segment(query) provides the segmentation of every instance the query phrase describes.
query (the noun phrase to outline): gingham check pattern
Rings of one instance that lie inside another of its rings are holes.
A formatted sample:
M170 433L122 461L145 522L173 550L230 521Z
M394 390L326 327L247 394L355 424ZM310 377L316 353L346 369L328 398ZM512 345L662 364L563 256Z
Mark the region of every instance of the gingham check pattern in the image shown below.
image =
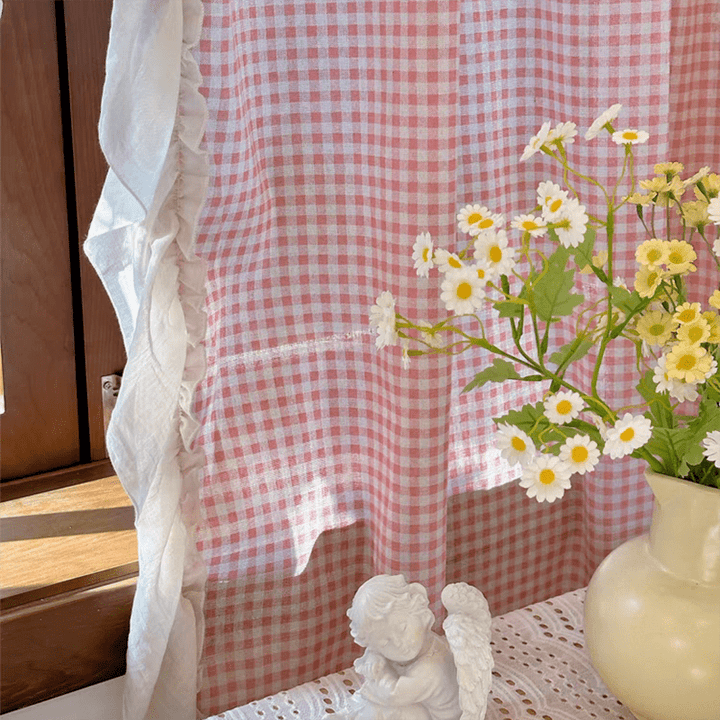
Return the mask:
M537 182L548 178L549 162L539 156L519 165L523 146L544 120L575 120L582 132L604 108L623 102L622 124L650 129L652 140L638 155L638 175L648 176L657 157L718 165L711 125L718 117L717 12L715 2L549 0L545 3L430 1L316 2L252 0L207 0L203 39L197 52L210 114L206 138L212 170L209 197L199 223L198 252L209 262L208 374L195 400L207 463L202 499L205 522L198 542L209 567L202 712L214 713L348 665L357 652L348 637L345 610L359 582L376 572L400 572L428 586L435 610L443 583L460 579L479 584L496 614L580 586L606 551L643 528L651 506L637 462L614 462L572 489L562 503L540 506L526 498L491 442L491 419L533 396L501 387L460 396L460 390L481 366L480 357L418 359L404 372L397 348L377 353L368 324L368 310L381 290L391 290L401 311L430 321L442 315L436 284L416 279L409 253L417 233L427 230L441 247L455 247L455 213L464 203L479 202L511 216L531 209ZM604 137L587 144L579 138L572 157L602 181L616 176L622 152ZM606 361L602 384L616 399L631 398L632 355ZM618 271L632 281L637 226L630 214L617 220L622 243ZM680 22L692 23L692 36L678 41L673 32Z

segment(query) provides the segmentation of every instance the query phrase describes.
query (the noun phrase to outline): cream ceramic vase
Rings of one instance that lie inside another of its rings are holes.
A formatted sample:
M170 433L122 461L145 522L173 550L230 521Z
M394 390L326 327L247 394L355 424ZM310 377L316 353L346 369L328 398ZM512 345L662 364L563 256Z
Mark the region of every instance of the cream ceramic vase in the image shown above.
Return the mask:
M646 470L646 477L656 498L650 532L618 547L598 567L588 587L585 605L585 636L592 664L612 693L640 720L720 720L720 491Z

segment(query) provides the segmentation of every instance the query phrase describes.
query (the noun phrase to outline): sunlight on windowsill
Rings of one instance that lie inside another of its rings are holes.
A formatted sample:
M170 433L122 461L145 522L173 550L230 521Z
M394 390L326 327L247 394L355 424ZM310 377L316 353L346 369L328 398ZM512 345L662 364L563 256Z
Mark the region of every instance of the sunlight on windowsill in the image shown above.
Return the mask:
M114 476L0 503L0 598L7 598L137 562L137 549L133 507L116 476Z

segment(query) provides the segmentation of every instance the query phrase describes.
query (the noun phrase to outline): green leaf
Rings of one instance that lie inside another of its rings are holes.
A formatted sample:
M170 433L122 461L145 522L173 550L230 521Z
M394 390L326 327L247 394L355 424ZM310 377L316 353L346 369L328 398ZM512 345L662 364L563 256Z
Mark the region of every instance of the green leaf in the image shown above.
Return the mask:
M654 378L654 374L653 370L647 370L643 375L636 387L637 390L648 406L648 411L649 417L654 427L675 427L676 423L676 419L669 402L667 394L658 393Z
M511 363L495 357L491 366L478 373L472 381L464 388L462 392L467 392L483 385L488 382L501 382L511 379L520 379L520 375L516 371Z
M654 425L651 437L643 448L661 461L667 474L680 477L686 473L681 473L682 463L681 459L685 453L689 437L688 428L671 428Z
M514 318L518 319L522 318L523 310L524 306L519 303L507 301L499 301L494 303L494 307L498 312L500 318Z
M610 290L614 306L626 315L634 315L638 313L648 305L651 299L646 298L641 298L635 289L631 292L622 287L612 286Z
M596 236L596 229L590 226L586 231L584 240L575 248L569 248L570 252L574 255L576 264L580 270L587 266L593 267L592 260Z
M501 417L495 419L495 423L507 423L516 427L522 430L528 434L538 446L545 442L554 441L560 441L564 439L562 435L554 428L544 415L544 408L542 402L539 402L534 405L526 404L519 410L513 410Z
M535 312L540 319L546 322L551 322L555 317L571 315L576 307L584 301L583 295L572 292L574 285L574 271L565 269L569 256L568 250L561 246L548 258L546 271L536 282L529 294L531 302Z
M586 340L578 340L576 339L562 347L551 355L549 361L557 365L565 367L571 363L585 356L593 346L593 342Z
M526 404L519 410L511 410L505 415L495 419L495 423L507 423L515 426L529 434L534 426L539 422L549 426L550 424L544 415L543 403L539 402L534 405Z
M701 442L709 432L720 430L720 409L715 402L705 400L700 403L697 417L687 426L687 443L682 456L680 468L681 477L686 475L688 471L688 466L698 465L703 462L703 457Z
M579 434L587 435L593 439L602 447L602 441L599 431L591 424L578 419L563 426L561 430L551 424L544 413L544 407L541 401L534 405L526 404L519 410L514 410L501 417L495 419L496 423L507 423L520 429L527 433L538 447L545 445L545 451L549 450L556 454L568 436ZM547 443L554 443L553 447L548 447Z

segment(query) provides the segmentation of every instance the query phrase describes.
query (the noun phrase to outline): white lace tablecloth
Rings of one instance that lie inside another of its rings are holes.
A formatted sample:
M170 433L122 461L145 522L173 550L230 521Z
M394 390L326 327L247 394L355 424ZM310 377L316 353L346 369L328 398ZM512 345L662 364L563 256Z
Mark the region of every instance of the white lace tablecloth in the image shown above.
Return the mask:
M585 590L581 589L493 618L494 677L486 720L581 720L599 718L610 720L634 720L633 715L610 693L591 666L583 637L583 603ZM321 720L344 709L352 695L360 686L359 676L351 668L215 716L207 720Z

